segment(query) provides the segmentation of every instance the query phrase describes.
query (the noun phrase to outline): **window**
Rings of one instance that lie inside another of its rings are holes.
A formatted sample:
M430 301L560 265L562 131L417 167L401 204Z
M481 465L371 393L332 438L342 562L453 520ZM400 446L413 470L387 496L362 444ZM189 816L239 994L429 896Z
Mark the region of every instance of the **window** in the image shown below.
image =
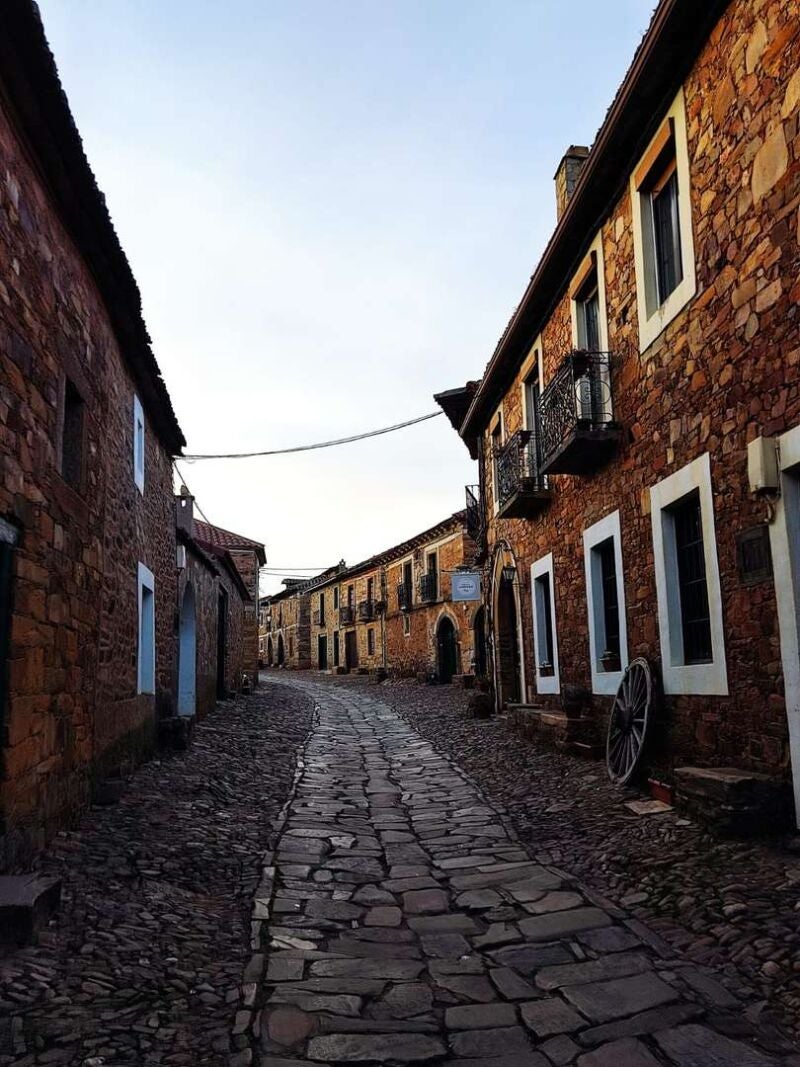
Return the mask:
M709 607L705 566L701 511L699 493L695 491L668 509L673 525L678 578L678 596L680 608L684 662L688 664L711 662L712 656Z
M715 533L709 457L707 453L650 489L655 569L664 688L667 693L727 695L728 691L723 634L721 597Z
M554 595L554 576L553 557L551 553L534 563L531 569L531 582L534 630L534 659L536 667L537 690L541 693L559 693L560 689Z
M408 614L403 614L403 630L404 636L409 636L411 631L411 616Z
M430 600L436 600L438 597L438 557L436 551L428 553L427 558L428 596Z
M347 604L348 608L352 609L354 602L354 585L350 584L347 588Z
M324 592L319 594L319 624L324 626L325 622L325 596Z
M140 493L144 494L145 448L145 424L142 406L138 397L134 395L133 414L134 469L134 481Z
M85 407L83 399L77 387L69 378L64 382L60 463L60 472L63 480L75 490L80 491L83 481L84 447L84 421Z
M410 608L413 602L413 564L411 560L403 564L403 582L405 603Z
M367 632L367 652L369 656L373 656L375 653L375 633L373 628L369 628Z
M367 579L367 587L366 598L368 603L372 604L374 597L374 578L371 577Z
M137 692L150 694L155 692L155 624L154 577L151 571L140 562L138 568L138 677Z
M336 611L339 607L339 588L335 587L333 591L333 607Z
M583 535L589 631L590 661L593 693L611 694L616 692L628 661L628 657L619 511L615 511L584 531Z
M502 448L503 440L503 430L502 413L498 413L491 431L491 462L492 476L493 510L496 515L499 508L499 485L498 464L499 454Z
M631 177L631 194L633 210L634 249L640 341L641 351L650 345L694 294L696 289L689 181L689 167L684 100L682 90L678 95Z

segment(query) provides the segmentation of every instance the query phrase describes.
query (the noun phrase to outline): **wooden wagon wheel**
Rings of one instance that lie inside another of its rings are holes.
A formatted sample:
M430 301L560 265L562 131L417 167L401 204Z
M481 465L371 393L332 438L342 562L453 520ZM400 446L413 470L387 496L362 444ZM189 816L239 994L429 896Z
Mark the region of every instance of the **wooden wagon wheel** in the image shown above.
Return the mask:
M609 725L606 750L607 767L610 779L618 785L625 785L632 779L638 767L646 742L653 704L654 692L653 676L646 660L641 657L632 661L626 669L613 703Z

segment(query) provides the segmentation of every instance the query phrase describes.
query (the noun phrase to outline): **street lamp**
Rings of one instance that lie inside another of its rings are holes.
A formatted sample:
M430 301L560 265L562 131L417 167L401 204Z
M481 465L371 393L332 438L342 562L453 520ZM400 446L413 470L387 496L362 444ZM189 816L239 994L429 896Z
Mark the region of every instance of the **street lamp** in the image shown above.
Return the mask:
M509 584L513 584L517 573L516 567L513 565L508 565L502 567L502 580Z

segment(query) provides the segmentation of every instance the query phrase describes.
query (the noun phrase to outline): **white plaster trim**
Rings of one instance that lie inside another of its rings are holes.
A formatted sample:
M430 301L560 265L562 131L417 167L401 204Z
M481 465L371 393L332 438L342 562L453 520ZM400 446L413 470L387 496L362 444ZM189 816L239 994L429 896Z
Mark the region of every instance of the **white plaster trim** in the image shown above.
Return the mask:
M135 484L140 493L144 495L145 465L146 439L146 425L142 406L138 396L134 395L133 400L133 452L134 478ZM141 462L139 455L139 439L141 435Z
M600 230L587 250L587 256L595 252L598 295L599 331L600 337L600 351L609 351L607 311L602 234ZM572 339L574 347L581 348L580 335L578 320L578 301L570 298L570 308Z
M555 599L554 565L553 554L549 553L532 564L531 569L531 591L533 626L534 657L537 692L544 694L560 694L560 677ZM540 672L541 659L538 648L538 636L540 621L540 612L536 594L536 579L545 575L549 575L551 620L553 648L553 664L554 672L552 676L542 676Z
M623 564L622 560L620 514L618 509L584 530L583 537L589 632L589 650L593 693L609 695L616 693L629 661ZM602 671L600 658L604 649L599 646L599 637L603 627L603 614L602 593L599 560L593 548L613 537L615 566L620 618L620 651L621 671L612 672Z
M155 612L154 575L143 563L139 562L137 576L138 626L137 679L137 693L155 693L156 666L155 647L155 633L156 623ZM153 597L153 629L151 637L151 646L149 650L152 656L153 670L153 681L152 688L145 689L142 677L143 642L142 621L143 589L149 590Z
M800 553L797 548L800 536L800 425L778 437L779 465L781 476L781 497L775 507L775 518L769 528L774 574L781 655L784 677L784 684L795 807L796 826L800 827Z
M721 596L715 529L709 453L705 453L686 466L650 488L651 516L664 692L669 694L728 695ZM664 510L694 490L699 491L713 660L709 663L685 665L682 661L682 640L676 564L674 558L674 548L667 529L669 517Z
M682 86L663 120L673 119L678 187L678 211L683 279L662 305L648 314L646 295L647 290L643 232L643 195L635 186L635 167L631 174L629 184L632 209L634 245L634 261L636 281L640 352L644 352L683 308L696 292L696 275L691 210L691 186L687 139L684 92ZM649 148L649 144L640 158L645 156Z

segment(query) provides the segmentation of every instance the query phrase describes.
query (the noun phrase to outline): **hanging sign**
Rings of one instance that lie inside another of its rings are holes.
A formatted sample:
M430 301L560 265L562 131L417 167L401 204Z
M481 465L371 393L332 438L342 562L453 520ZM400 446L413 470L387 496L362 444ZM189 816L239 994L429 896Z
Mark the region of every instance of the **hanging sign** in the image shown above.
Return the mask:
M454 572L451 577L452 593L451 598L453 602L459 602L481 600L481 590L480 573L476 571L464 571L462 572Z

